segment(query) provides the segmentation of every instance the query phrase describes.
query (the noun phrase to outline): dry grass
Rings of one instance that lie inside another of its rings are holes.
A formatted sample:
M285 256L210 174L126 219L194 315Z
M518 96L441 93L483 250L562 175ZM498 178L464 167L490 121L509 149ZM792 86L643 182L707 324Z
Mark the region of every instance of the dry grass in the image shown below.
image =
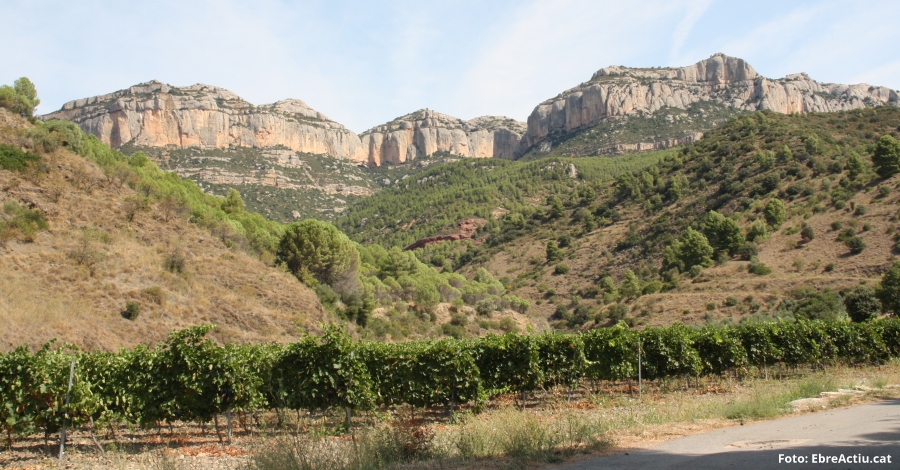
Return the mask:
M0 339L0 351L26 344L36 347L55 337L87 349L109 349L159 342L172 330L210 322L219 325L212 335L222 341L283 341L298 337L298 327L317 330L319 322L331 323L331 317L324 311L313 293L291 276L239 250L227 248L222 241L180 217L167 217L162 208L152 204L149 211L139 213L128 223L123 206L126 197L136 194L130 188L110 182L95 165L63 150L44 157L50 168L49 174L18 174L0 170L0 203L11 200L45 213L50 230L38 233L33 242L12 241L0 250ZM24 123L7 120L0 124L0 141L16 142ZM128 301L138 302L141 313L135 321L125 320L120 313ZM183 271L166 269L166 259L174 253L184 257Z

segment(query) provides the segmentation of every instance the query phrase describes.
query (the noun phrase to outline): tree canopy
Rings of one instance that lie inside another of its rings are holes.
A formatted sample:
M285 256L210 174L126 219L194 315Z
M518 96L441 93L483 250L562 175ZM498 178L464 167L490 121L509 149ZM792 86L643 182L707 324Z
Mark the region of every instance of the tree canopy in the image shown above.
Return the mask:
M33 117L34 109L40 104L34 84L26 77L22 77L15 81L12 87L6 85L0 86L0 107L8 109L12 112L28 118Z
M307 219L301 222L290 224L281 238L276 255L279 261L285 263L292 273L302 279L311 276L320 282L333 285L338 281L356 272L359 265L359 255L349 238L329 223L311 219Z

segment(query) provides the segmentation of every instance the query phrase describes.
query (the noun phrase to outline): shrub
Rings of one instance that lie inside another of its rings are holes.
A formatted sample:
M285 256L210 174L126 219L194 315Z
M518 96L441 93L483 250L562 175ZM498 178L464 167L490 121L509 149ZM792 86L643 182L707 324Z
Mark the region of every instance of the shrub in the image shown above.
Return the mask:
M824 271L827 272L833 272L835 268L835 264L833 263L829 263L824 267Z
M900 141L898 141L890 135L884 135L879 140L875 147L872 158L875 170L881 178L886 178L892 176L900 171Z
M866 206L861 204L857 206L854 212L855 215L860 216L865 215L867 211Z
M844 313L843 304L843 299L835 292L827 289L821 293L815 292L801 292L801 296L793 313L797 319L818 320L836 320Z
M562 255L561 251L557 245L555 241L551 240L547 242L546 249L546 259L548 263L561 259L562 259Z
M714 250L704 235L698 231L688 228L682 236L677 239L664 249L664 269L677 268L682 272L688 270L694 266L708 267L713 264L712 257Z
M786 220L786 209L784 204L779 198L771 198L764 208L764 216L768 224L776 228L780 226Z
M21 172L27 169L28 164L38 161L38 156L30 152L25 152L14 146L4 144L0 144L0 169L2 169Z
M808 241L813 240L815 236L814 231L811 226L807 225L804 225L800 233L801 237L806 241Z
M851 253L855 255L862 253L867 246L863 239L857 236L853 236L845 241L845 245L849 248Z
M833 231L837 231L841 229L842 227L842 223L843 222L835 220L837 221L833 221L830 226Z
M182 273L184 269L185 265L185 259L184 255L177 251L167 255L164 261L164 268L168 271L175 273Z
M891 188L889 186L885 185L880 185L878 188L879 193L880 197L885 198L889 196L891 192Z
M900 315L900 263L894 263L883 275L877 294L881 302L882 307L885 311L890 312L896 315Z
M772 270L767 266L763 263L762 263L757 260L752 260L748 267L748 272L757 275L766 275L771 274Z
M561 275L569 273L570 269L565 263L561 263L556 265L554 270L554 274Z
M732 296L728 296L725 301L725 305L729 307L734 307L734 306L738 305L739 301L738 299Z
M131 301L127 301L125 308L121 313L122 317L128 320L133 321L137 319L140 313L140 306L137 302Z
M617 303L612 306L608 309L607 315L609 319L616 323L623 320L626 316L628 311L627 305L621 303Z
M768 235L767 230L765 224L761 220L757 220L749 227L747 232L746 239L751 242L758 241L764 239Z
M875 289L861 285L844 294L843 301L848 314L853 322L863 322L874 318L877 313L881 308L881 303L877 297Z
M741 260L748 261L754 257L758 255L758 247L755 243L751 242L747 242L738 250L737 254Z
M475 309L477 314L483 316L490 316L493 312L497 310L497 305L492 299L488 298L489 299L483 299L476 302Z

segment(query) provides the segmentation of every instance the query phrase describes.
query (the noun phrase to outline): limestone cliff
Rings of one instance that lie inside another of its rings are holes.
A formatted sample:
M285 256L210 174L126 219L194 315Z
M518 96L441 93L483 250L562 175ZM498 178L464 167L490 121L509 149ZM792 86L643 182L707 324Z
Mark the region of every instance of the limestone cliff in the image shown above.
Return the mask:
M522 138L516 158L533 149L549 149L549 140L566 136L589 126L621 118L651 116L663 109L687 109L699 104L709 104L744 112L767 110L783 113L831 112L885 104L900 105L900 96L896 90L863 84L851 85L819 83L802 73L778 79L769 79L760 75L744 60L719 54L687 67L642 69L613 66L601 69L588 81L538 105L528 118L526 132ZM686 131L684 141L690 141L703 129L702 121ZM662 142L635 143L629 145L656 147L664 146Z
M172 146L183 148L222 149L232 147L266 148L282 146L298 152L322 154L363 163L365 156L360 140L356 134L306 105L303 101L290 99L255 107L230 91L217 87L199 84L185 87L175 87L154 80L109 94L67 102L59 111L45 115L43 119L65 119L76 123L87 133L95 135L104 142L114 147L130 144L137 147L161 147Z
M488 158L513 158L525 129L525 124L505 117L485 116L466 121L427 109L417 111L366 131L360 137L366 152L368 165L378 166L384 163L399 163L440 152L446 152L467 157Z

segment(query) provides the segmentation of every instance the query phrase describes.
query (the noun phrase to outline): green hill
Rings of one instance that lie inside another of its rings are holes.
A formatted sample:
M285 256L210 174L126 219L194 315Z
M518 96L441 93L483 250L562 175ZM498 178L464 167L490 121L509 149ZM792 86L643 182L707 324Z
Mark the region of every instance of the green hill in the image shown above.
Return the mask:
M475 216L491 220L483 230L484 244L456 243L429 246L416 251L419 258L437 265L448 261L462 274L484 267L508 286L511 292L530 301L539 316L561 320L557 326L575 328L626 317L635 324L698 323L794 315L805 302L831 301L839 290L876 280L893 258L897 205L895 178L882 179L875 173L870 159L881 135L900 136L900 111L893 106L847 112L798 116L764 112L733 118L694 144L664 152L614 158L544 159L528 162L462 161L430 168L405 183L354 204L336 224L357 240L395 246L450 230L458 220ZM711 250L694 270L686 252L688 227L700 233ZM783 221L766 206L777 206L776 199L784 206ZM843 314L843 304L831 302L835 314ZM570 164L577 168L578 176L568 177ZM557 249L547 250L551 240Z

